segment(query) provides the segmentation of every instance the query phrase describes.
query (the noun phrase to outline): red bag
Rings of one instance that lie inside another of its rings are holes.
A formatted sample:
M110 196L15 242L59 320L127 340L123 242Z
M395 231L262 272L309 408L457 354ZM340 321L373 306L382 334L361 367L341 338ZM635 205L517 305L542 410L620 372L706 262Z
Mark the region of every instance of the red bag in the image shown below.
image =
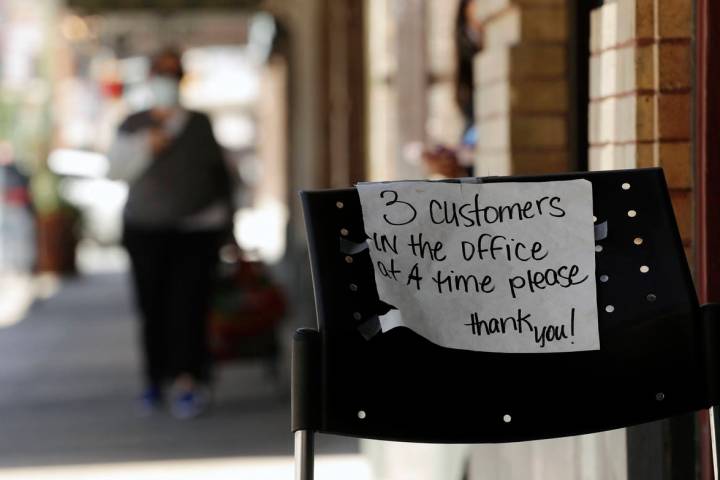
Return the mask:
M251 261L239 258L234 263L222 264L220 273L212 299L209 323L210 350L216 360L224 361L249 356L265 355L275 352L275 329L286 312L286 300L281 288L273 281L265 265L259 261Z

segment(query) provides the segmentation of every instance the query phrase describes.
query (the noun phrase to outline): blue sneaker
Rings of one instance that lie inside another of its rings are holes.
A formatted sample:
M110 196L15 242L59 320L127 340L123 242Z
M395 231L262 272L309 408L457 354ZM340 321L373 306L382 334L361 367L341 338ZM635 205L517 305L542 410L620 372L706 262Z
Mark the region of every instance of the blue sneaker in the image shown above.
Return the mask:
M141 395L138 404L138 411L141 416L149 416L154 414L161 409L163 399L161 389L155 386L149 386Z
M180 392L173 398L171 405L171 413L175 418L184 420L195 418L204 413L207 409L209 405L209 401L208 394L200 389L196 389Z

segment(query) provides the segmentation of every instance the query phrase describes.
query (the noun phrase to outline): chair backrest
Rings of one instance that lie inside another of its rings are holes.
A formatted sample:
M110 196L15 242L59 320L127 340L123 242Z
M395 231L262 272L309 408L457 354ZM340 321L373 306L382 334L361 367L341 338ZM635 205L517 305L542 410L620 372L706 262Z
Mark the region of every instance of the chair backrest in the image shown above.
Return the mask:
M596 284L601 350L552 354L499 354L441 348L403 327L367 338L362 333L376 315L388 309L379 301L368 249L354 254L343 245L348 240L361 244L366 238L358 193L353 189L302 192L317 309L318 331L296 334L293 429L392 440L453 443L508 442L580 434L637 424L707 407L717 401L714 343L718 337L713 324L701 314L661 168L527 177L492 177L481 179L486 183L586 179L592 182L594 213L600 222L608 221L608 236L603 242L603 254L596 257L597 274L608 274L610 281ZM638 211L636 221L627 222L627 211ZM616 306L611 316L600 307L609 304ZM638 274L639 265L651 266L647 274ZM644 239L640 246L634 243L635 237Z

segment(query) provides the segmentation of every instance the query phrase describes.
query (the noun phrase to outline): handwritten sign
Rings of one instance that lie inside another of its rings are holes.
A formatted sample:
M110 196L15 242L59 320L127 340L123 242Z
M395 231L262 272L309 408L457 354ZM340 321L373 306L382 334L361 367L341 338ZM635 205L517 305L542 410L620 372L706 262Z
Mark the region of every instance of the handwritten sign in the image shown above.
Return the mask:
M585 180L546 182L474 184L412 181L385 183L362 183L357 185L380 299L396 308L380 318L383 331L403 325L438 345L465 350L514 353L532 353L595 350L599 349L595 272L592 185Z

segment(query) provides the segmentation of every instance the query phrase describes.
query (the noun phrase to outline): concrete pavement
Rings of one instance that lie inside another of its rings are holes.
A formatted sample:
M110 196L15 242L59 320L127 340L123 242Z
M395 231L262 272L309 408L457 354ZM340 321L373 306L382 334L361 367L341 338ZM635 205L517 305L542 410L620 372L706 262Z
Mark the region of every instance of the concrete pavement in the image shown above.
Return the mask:
M292 450L287 389L274 384L266 374L263 365L248 363L220 368L215 408L208 416L191 421L178 421L165 414L150 418L138 418L134 411L134 400L139 390L136 333L126 274L103 274L80 277L65 282L54 297L44 300L37 300L24 320L0 330L0 468L51 465L91 464L249 456L265 457L290 455ZM318 452L323 453L353 454L358 451L357 440L324 436L318 439Z

